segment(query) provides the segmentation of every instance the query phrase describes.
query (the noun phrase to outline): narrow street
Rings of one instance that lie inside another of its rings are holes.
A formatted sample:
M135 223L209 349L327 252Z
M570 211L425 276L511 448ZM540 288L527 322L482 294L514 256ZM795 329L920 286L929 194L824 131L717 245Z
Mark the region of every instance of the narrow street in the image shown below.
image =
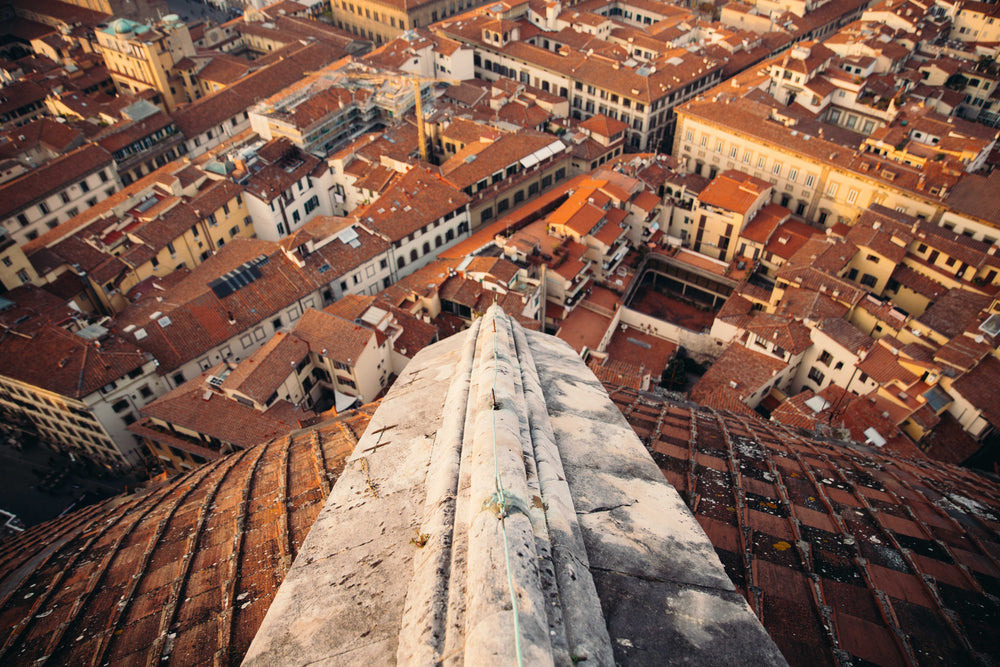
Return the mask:
M212 4L190 0L166 0L172 12L180 16L182 21L189 24L196 21L210 19L218 25L238 16L241 12L237 9L229 12L224 11Z
M27 527L55 518L72 506L79 507L123 492L136 481L130 477L115 477L107 470L78 458L75 462L67 455L55 452L28 436L15 432L15 437L21 448L10 444L11 431L5 427L0 434L0 468L3 472L3 482L0 486L0 508L16 515Z

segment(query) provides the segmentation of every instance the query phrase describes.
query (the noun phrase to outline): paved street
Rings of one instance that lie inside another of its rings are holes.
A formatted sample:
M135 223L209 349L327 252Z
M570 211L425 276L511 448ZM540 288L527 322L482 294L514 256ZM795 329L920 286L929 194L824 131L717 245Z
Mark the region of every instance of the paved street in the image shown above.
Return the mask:
M69 508L92 503L104 498L119 494L134 480L112 477L105 469L81 461L73 462L69 456L55 452L25 436L17 437L22 449L9 444L10 430L0 426L0 509L14 513L27 527L56 517Z
M198 20L209 19L217 23L223 23L235 17L237 14L223 11L219 9L214 5L194 0L167 0L168 5L173 13L178 14L185 23L193 22Z

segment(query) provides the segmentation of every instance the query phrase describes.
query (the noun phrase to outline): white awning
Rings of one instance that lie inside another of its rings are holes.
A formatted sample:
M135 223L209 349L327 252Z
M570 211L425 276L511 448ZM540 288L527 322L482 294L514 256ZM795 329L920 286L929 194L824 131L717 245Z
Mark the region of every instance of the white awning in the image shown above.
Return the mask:
M347 395L335 390L334 389L335 399L335 407L338 413L342 412L351 408L359 400L358 397Z

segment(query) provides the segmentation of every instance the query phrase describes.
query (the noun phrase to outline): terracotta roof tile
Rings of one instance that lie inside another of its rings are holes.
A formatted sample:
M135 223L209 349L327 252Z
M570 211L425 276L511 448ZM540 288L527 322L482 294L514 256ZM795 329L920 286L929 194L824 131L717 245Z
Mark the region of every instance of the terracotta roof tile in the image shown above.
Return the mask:
M27 206L48 196L98 170L113 165L111 154L103 148L94 144L88 144L0 186L0 218L5 218L13 215Z
M404 175L396 180L370 205L354 212L361 223L390 241L397 241L403 238L451 212L462 210L470 200L468 196L444 180L418 167L413 167Z
M826 441L764 421L703 410L631 390L614 389L610 395L648 447L653 458L690 507L712 541L724 567L791 664L836 664L845 658L879 664L906 664L910 650L947 662L974 660L973 652L996 652L982 619L1000 617L1000 608L985 591L1000 581L993 557L1000 540L1000 488L994 480L946 463L887 455L859 445Z
M159 662L165 657L182 664L193 664L211 655L224 655L227 663L240 661L337 476L369 421L373 406L367 406L319 426L224 457L142 494L120 497L24 531L0 550L7 594L3 599L5 658L51 655L64 664L97 662L119 664L138 661Z
M742 399L769 383L775 374L786 368L786 363L772 356L751 350L739 344L734 344L727 347L723 353L697 382L690 392L691 399L697 401L720 388L733 389ZM736 383L736 388L732 387L730 383Z
M995 428L1000 426L1000 392L996 391L1000 384L1000 361L994 355L988 355L973 368L953 383L953 390L971 403L974 408L981 410L983 415Z
M747 330L781 347L794 355L803 352L813 344L810 338L809 328L797 320L767 313L756 313L746 326Z
M356 363L376 334L373 330L322 311L307 310L299 320L293 331L294 335L306 343L310 350L333 360L352 366Z
M153 290L141 296L116 317L114 325L119 332L130 326L136 327L124 335L131 338L141 328L145 336L136 341L137 345L153 354L160 363L159 372L166 373L238 334L251 328L329 282L331 276L319 270L325 261L321 252L310 255L301 266L281 251L278 244L256 239L235 238L189 273L180 276L163 290ZM216 292L212 282L232 271L256 271L260 276L228 293L219 282L220 292Z
M221 386L223 390L234 390L262 404L266 404L269 398L294 370L296 365L308 356L309 346L302 339L284 332L278 332L266 343L249 357L243 360L224 379Z
M943 335L950 338L961 334L973 324L977 322L980 312L991 304L993 300L990 296L980 294L959 288L954 288L949 290L932 304L926 311L916 318L918 322Z
M770 183L739 171L730 169L718 174L698 196L700 202L726 210L746 214L754 203L766 192L772 187Z
M7 377L71 398L82 398L148 363L150 358L134 344L115 336L106 337L99 345L51 323L39 329L29 338L5 330L0 336L0 372Z
M286 434L300 427L300 422L311 415L281 401L263 412L213 391L207 380L214 375L222 375L226 367L221 365L201 374L143 407L140 411L144 417L132 430L140 435L199 455L209 460L220 457L220 449L206 439L213 438L219 442L242 448L248 448ZM157 427L149 418L161 419L175 426L201 434L206 440L197 442ZM267 395L260 402L266 401Z

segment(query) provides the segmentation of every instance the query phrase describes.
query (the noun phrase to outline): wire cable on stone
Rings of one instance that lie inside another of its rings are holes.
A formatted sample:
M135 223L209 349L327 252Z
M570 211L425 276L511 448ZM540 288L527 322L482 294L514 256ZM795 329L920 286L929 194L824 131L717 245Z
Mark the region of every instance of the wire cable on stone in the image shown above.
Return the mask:
M506 531L505 520L507 513L507 502L499 469L497 453L496 412L501 408L496 399L496 390L499 358L497 346L496 325L496 315L494 315L493 324L494 339L493 344L494 375L491 390L492 403L491 408L494 467L494 473L498 513L503 539L508 585L513 612L514 633L518 667L523 667L523 658L521 648L519 614L512 573L508 536Z

